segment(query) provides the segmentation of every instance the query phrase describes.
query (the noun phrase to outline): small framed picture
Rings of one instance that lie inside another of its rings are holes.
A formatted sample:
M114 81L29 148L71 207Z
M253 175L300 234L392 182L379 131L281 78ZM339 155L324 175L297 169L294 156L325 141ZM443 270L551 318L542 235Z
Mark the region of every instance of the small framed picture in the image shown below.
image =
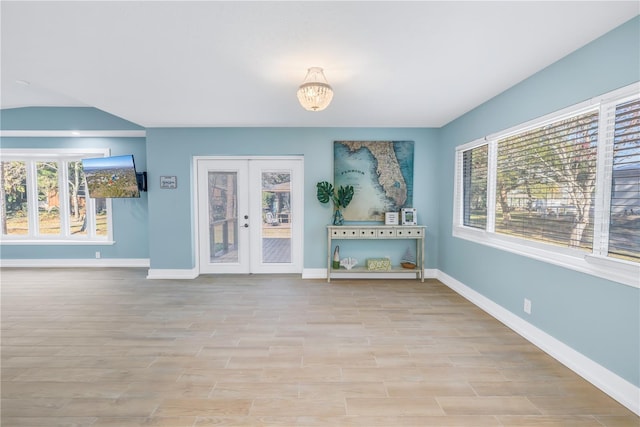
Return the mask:
M177 187L177 176L160 176L160 188L163 189L176 189Z
M399 216L397 212L386 212L385 215L385 225L398 225L399 223Z
M417 225L417 212L416 208L402 208L401 211L401 224L404 225Z

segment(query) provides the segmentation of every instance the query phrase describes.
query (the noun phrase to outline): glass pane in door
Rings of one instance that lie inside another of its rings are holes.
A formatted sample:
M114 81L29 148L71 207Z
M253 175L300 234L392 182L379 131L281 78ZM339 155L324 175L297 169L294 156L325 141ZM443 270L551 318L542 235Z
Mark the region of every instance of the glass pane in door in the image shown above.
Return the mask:
M291 213L291 172L287 170L279 170L277 171L262 172L262 224L261 237L262 243L262 263L291 263L291 228L293 219Z
M210 252L210 263L231 263L238 262L238 239L237 172L209 171L208 178L209 220Z

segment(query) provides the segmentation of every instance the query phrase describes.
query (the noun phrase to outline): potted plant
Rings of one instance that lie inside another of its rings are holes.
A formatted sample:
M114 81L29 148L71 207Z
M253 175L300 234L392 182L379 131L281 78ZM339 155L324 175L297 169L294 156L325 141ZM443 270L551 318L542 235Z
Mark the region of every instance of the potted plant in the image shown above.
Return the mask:
M337 189L334 189L333 185L327 181L317 182L317 199L324 204L330 201L333 202L334 211L333 218L333 225L343 225L344 219L341 210L349 205L354 195L354 187L350 185L345 186L341 186Z

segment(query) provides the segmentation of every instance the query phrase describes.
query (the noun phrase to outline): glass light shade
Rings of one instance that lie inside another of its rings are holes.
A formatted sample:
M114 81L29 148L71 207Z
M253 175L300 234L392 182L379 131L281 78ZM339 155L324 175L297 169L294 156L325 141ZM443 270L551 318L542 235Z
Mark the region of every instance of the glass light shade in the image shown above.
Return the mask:
M333 91L331 87L324 76L322 68L318 67L310 67L303 82L300 86L297 92L298 99L303 108L310 111L320 111L325 109L330 103L333 97Z

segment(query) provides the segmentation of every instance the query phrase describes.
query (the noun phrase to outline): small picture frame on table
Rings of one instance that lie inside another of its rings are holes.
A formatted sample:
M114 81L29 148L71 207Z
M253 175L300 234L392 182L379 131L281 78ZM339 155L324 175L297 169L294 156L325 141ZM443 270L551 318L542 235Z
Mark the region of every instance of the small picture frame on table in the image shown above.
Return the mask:
M401 211L401 224L404 225L417 225L417 212L416 208L402 208Z
M385 215L385 225L398 225L399 223L399 216L397 212L386 212Z

